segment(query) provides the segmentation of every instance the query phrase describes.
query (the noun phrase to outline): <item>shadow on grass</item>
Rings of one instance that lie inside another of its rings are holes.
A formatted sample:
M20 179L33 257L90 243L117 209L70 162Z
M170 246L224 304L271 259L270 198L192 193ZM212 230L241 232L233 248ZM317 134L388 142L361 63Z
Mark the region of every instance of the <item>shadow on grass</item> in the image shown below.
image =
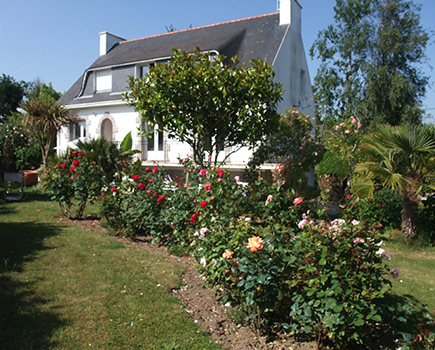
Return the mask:
M403 339L411 343L415 338L417 334L423 334L426 329L435 332L435 328L433 312L427 310L427 306L422 303L414 297L410 295L400 295L387 293L383 299L385 308L383 315L384 322L378 329L374 330L374 338L377 339L376 344L381 344L389 349L395 349L397 345L394 340Z
M35 283L31 281L21 281L13 276L23 272L24 264L33 260L39 250L51 249L44 246L44 239L57 234L60 227L45 224L31 223L0 223L0 349L48 349L56 345L50 341L53 331L65 323L51 310L43 311L44 305L49 301L35 293Z

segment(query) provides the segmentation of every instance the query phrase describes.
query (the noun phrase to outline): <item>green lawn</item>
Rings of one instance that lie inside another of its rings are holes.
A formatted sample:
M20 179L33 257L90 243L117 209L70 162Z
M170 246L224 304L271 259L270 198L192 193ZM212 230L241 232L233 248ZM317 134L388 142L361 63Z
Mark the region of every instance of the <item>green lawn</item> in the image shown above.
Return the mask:
M402 238L400 232L396 232L392 235L388 239L385 247L386 251L392 258L389 265L393 268L397 267L399 270L399 277L396 279L392 279L393 287L393 291L399 295L412 296L418 302L427 305L429 311L433 314L435 307L435 247L426 247L407 245Z
M168 261L161 256L130 245L126 246L115 238L93 229L91 221L88 229L59 220L57 203L51 202L41 195L29 194L25 201L16 203L6 203L0 200L0 349L217 349L221 348L199 329L187 315L180 301L169 294L170 289L179 286L182 267Z
M195 324L187 315L180 301L169 294L170 289L179 286L182 267L167 260L161 256L132 245L125 245L112 236L93 229L93 221L87 221L85 227L60 220L58 205L40 194L28 194L24 201L16 203L6 203L0 199L0 349L177 349L220 349ZM391 279L394 293L407 297L421 312L424 303L432 313L435 308L435 248L426 248L407 246L399 235L390 235L384 248L391 257L390 266L399 268L399 278Z

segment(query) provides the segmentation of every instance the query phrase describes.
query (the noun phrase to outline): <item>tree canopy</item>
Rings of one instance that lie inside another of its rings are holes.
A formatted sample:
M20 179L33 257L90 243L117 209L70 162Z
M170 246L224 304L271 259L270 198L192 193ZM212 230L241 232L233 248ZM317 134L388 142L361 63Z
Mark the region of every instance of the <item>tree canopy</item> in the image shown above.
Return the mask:
M380 125L375 132L367 135L363 138L362 151L368 161L362 162L356 166L356 172L360 174L354 181L353 190L356 194L363 197L372 195L375 187L380 186L387 187L400 193L402 197L402 231L405 238L415 238L417 234L418 218L418 204L424 190L435 191L435 128L431 126L396 126Z
M404 123L420 123L423 115L421 104L429 80L418 67L426 60L425 49L430 36L420 25L420 7L407 0L336 0L334 24L320 32L310 51L311 57L321 58L322 63L314 80L314 90L318 116L327 123L339 118L348 118L353 115L358 116L364 125L372 126L381 123L396 125Z
M29 84L23 81L19 82L15 81L13 77L3 74L0 78L0 118L5 118L12 114L13 112L17 112L17 109L23 98L25 96L26 90Z
M157 125L168 132L169 136L190 145L193 151L194 160L201 166L210 165L212 156L216 165L220 151L233 146L232 153L244 146L253 146L267 138L276 128L280 118L275 108L281 97L281 86L273 81L274 73L271 66L260 60L252 60L249 66L239 64L237 57L229 58L203 53L198 48L192 54L175 49L168 64L158 64L142 79L130 79L131 93L126 96L130 105L134 106L144 121Z
M29 94L29 98L19 106L26 112L25 123L31 127L38 142L41 152L43 164L45 167L50 150L56 139L58 130L61 126L69 124L71 120L72 112L56 102L61 95L53 89L51 85L41 84L36 84L33 89Z

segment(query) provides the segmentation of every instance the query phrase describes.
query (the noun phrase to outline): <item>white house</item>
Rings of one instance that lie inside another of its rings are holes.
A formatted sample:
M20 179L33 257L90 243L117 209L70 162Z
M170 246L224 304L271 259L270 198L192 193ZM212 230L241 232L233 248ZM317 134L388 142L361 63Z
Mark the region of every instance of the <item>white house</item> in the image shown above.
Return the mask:
M58 155L73 145L78 138L87 139L102 137L119 143L131 130L133 138L133 148L141 150L140 156L144 165L158 163L170 169L178 167L177 157L184 157L191 152L189 146L168 138L166 134L156 132L152 140L138 135L138 127L142 124L139 115L122 99L122 94L128 91L129 76L143 77L154 64L168 60L174 48L186 51L193 51L197 46L203 51L218 53L230 57L238 54L240 62L248 64L254 58L263 59L274 68L276 81L282 84L284 92L278 111L283 112L293 106L303 113L314 116L314 102L305 54L301 36L301 7L297 0L280 0L279 12L252 17L130 40L126 40L108 32L100 32L100 55L97 59L62 97L59 102L76 111L76 123L70 127L65 127L58 133L57 148ZM230 155L226 160L226 165L231 168L240 169L245 167L251 154L246 148Z

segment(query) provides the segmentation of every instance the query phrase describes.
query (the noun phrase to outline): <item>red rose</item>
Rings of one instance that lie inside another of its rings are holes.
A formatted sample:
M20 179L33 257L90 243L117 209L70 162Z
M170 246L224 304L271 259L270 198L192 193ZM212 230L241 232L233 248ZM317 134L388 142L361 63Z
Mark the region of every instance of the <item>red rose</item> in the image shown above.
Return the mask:
M205 208L209 203L208 201L204 201L200 203L201 208Z
M158 167L156 165L152 170L153 173L156 173L158 171Z
M165 196L160 196L157 200L158 203L162 203L165 199Z
M157 198L159 196L157 191L156 193L155 191L154 196Z
M61 165L62 169L65 169L66 165L67 164L63 163Z
M146 187L146 185L142 183L138 183L137 187L142 190L143 189L147 188Z
M154 179L149 179L149 183L153 183L154 181Z
M191 217L190 219L191 223L195 223L197 220L199 216L199 213L197 212L195 212Z
M151 193L151 190L146 190L146 193L149 194Z
M223 177L225 173L226 172L222 169L217 169L217 173L219 177Z
M72 151L72 154L77 154L78 152L79 151L76 150Z
M80 157L83 157L84 155L84 153L82 152L78 152L78 154L76 154Z
M75 170L75 166L73 166L70 168L70 172L73 172Z
M80 164L80 160L78 159L74 159L73 161L73 165L76 167Z
M132 178L134 181L138 181L140 178L140 176L138 175L133 175Z
M117 188L116 187L112 187L111 190L111 192L116 192L117 190Z
M149 171L149 167L146 167L145 170L145 172L148 172Z

